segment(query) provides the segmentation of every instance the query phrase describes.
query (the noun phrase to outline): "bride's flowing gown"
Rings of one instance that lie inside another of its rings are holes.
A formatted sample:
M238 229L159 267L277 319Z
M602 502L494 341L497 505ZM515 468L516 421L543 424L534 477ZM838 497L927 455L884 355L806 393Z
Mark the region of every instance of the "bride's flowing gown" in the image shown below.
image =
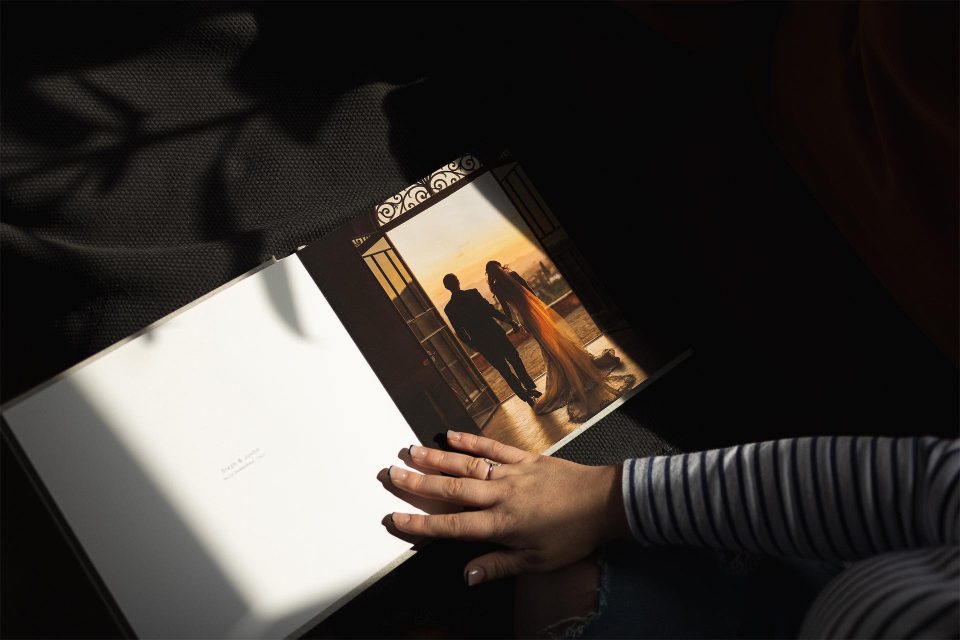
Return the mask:
M636 384L636 377L631 375L611 375L611 371L621 364L612 348L595 357L584 349L578 336L566 321L514 278L510 269L500 268L487 272L491 291L503 305L509 305L519 317L521 324L540 345L546 366L546 380L543 395L535 404L535 413L543 415L565 406L572 422L584 422Z

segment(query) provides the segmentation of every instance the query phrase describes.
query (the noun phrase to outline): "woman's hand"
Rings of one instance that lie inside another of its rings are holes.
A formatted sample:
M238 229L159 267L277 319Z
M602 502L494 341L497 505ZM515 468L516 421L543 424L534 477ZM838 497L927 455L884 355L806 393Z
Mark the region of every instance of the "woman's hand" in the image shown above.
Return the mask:
M452 453L420 446L410 446L410 464L425 474L393 466L389 468L389 481L401 494L462 505L473 510L431 515L392 513L392 524L400 533L422 537L491 541L504 545L508 549L483 555L468 563L463 576L469 585L526 572L547 571L585 558L606 540L630 536L621 495L620 466L593 467L530 453L480 436L450 431L447 436L448 445L466 453ZM493 468L485 458L502 464Z

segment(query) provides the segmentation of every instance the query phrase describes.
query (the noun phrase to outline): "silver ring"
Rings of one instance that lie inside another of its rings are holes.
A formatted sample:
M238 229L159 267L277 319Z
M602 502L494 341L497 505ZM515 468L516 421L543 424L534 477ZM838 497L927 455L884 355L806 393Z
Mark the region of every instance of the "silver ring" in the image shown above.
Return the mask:
M482 459L488 463L488 469L486 475L485 480L490 480L492 475L493 468L502 466L502 463L493 461L486 458Z

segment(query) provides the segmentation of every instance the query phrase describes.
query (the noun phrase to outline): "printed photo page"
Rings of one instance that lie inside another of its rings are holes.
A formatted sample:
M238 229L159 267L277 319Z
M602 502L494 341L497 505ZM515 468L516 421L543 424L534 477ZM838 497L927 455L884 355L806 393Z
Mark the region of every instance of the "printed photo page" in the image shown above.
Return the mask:
M520 165L506 156L488 165L468 154L438 170L297 253L421 441L430 444L448 429L474 432L533 452L549 453L591 425L690 352L665 343L661 337L640 334L626 323L601 278L581 254Z

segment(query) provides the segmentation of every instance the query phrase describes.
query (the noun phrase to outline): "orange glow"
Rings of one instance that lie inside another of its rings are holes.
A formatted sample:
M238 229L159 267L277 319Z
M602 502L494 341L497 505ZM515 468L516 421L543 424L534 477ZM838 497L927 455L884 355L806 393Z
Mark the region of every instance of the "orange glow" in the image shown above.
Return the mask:
M483 176L392 230L387 235L437 308L442 312L451 295L442 285L442 276L453 272L460 280L462 289L477 288L483 296L493 302L484 271L486 261L496 260L522 274L537 265L538 261L549 262L530 231L491 174Z

